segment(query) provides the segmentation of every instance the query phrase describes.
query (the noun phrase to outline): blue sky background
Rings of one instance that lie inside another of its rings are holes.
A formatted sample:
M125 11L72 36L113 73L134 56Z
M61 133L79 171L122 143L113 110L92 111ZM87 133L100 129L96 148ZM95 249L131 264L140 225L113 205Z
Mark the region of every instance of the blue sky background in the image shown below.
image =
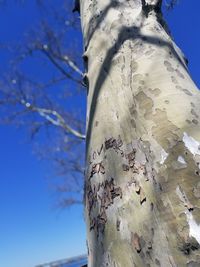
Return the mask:
M82 206L76 206L61 211L55 208L55 195L49 186L48 176L52 175L52 169L51 162L40 161L33 152L33 146L28 140L26 129L22 127L18 129L11 125L0 125L0 217L0 266L5 267L32 267L38 264L86 253L86 247L85 242L86 238ZM180 0L178 5L172 11L166 12L165 16L168 22L176 42L183 51L189 60L189 67L192 77L199 88L200 82L200 17L199 15L200 5L200 0ZM23 40L23 33L35 22L37 22L38 16L32 1L23 8L13 3L15 1L8 1L8 5L0 9L0 42L15 42ZM0 53L0 71L3 72L7 59L7 54Z

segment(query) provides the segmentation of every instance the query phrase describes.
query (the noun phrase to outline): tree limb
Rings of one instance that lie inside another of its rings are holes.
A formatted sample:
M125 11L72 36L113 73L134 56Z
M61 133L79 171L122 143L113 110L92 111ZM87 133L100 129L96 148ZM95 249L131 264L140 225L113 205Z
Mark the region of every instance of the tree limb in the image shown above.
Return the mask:
M44 53L53 64L60 72L66 76L66 78L68 78L82 85L82 81L79 80L70 75L69 73L65 71L63 67L58 63L47 49L43 48L39 50ZM71 64L72 66L72 61Z
M76 72L82 76L84 75L84 74L72 60L66 55L59 55L52 52L53 56L66 63Z
M37 107L32 105L28 102L27 102L23 99L22 98L21 102L27 109L37 112L40 116L45 118L47 120L52 124L56 126L62 127L66 132L72 134L77 137L84 140L85 139L85 135L84 135L71 127L66 123L64 119L57 111L49 109Z

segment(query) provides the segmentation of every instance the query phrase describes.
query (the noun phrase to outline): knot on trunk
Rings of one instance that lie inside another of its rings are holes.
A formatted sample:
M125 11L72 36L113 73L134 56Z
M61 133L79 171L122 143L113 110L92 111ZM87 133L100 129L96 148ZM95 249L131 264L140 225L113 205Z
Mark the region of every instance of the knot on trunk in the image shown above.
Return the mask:
M144 0L142 0L142 9L146 17L148 16L151 11L154 11L156 14L161 13L161 1L150 1L150 3Z

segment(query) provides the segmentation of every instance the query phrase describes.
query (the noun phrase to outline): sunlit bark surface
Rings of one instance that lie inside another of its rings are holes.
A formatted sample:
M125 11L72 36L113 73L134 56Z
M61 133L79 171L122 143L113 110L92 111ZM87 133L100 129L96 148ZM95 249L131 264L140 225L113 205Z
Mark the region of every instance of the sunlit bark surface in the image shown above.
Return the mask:
M120 0L81 0L81 17L85 48L85 52L83 56L87 70L85 78L89 85L87 113L87 159L85 194L86 216L88 240L89 267L110 266L108 267L159 266L165 267L172 266L189 267L200 266L200 131L199 121L200 98L199 91L189 76L184 56L171 38L162 17L160 10L160 1Z

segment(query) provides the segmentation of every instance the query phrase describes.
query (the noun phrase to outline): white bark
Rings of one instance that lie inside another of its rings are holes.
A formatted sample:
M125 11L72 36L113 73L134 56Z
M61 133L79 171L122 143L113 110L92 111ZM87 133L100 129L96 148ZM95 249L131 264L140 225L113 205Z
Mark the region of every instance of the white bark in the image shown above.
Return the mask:
M200 266L199 238L200 234L199 227L200 222L199 209L200 205L199 164L200 160L199 153L200 132L199 121L200 97L199 92L189 75L183 54L167 33L167 27L164 22L159 7L159 1L145 1L135 0L128 0L113 1L105 0L97 1L81 0L81 17L85 48L84 56L87 62L89 86L87 116L87 161L85 194L89 260L88 267L107 266L111 267L154 266Z

